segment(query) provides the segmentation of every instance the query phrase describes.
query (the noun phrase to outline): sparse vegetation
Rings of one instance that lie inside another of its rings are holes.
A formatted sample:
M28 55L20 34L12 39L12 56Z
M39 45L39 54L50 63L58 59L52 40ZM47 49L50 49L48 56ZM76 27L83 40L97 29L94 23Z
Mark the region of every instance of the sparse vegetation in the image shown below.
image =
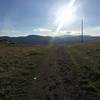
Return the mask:
M40 72L43 66L43 63L49 63L45 66L48 68L52 66L56 66L54 64L56 60L55 60L54 56L56 55L56 57L60 56L59 53L61 54L60 51L61 47L57 46L47 45L49 46L37 45L31 46L25 45L21 45L13 44L15 45L10 45L6 43L0 43L0 100L36 100L40 100L38 96L34 94L32 96L32 88L34 88L33 82L35 81L33 77L36 77L36 80L41 75ZM52 85L52 82L56 81L56 85L52 86L51 85L49 89L51 93L53 89L54 89L61 84L59 80L57 80L58 75L64 73L64 84L72 84L74 83L74 79L77 80L78 93L74 100L100 100L100 77L99 79L100 73L100 42L95 42L91 43L87 43L74 45L67 46L63 46L65 51L66 55L62 54L68 59L67 60L60 57L59 58L56 63L59 69L60 73L56 75L56 73L51 74L50 78L54 79L51 83ZM49 60L49 62L46 61L51 54L49 54L51 50L52 51L53 51L53 57L48 59L52 59L54 60ZM53 94L54 98L59 98L58 94ZM49 94L47 94L46 97L49 100L51 100ZM57 48L59 48L54 51L52 49L57 47ZM67 92L71 93L69 88ZM51 73L50 72L49 68L47 73ZM33 98L37 96L38 99ZM32 98L29 98L31 94ZM45 87L44 85L43 90ZM51 69L54 70L56 69ZM47 80L49 79L44 79ZM73 95L75 94L70 94Z

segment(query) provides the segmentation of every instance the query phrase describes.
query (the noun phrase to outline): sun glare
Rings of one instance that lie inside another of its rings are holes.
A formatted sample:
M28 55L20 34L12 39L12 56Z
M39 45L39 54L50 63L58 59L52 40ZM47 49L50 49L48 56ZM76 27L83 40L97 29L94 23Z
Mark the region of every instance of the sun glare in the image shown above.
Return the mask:
M56 33L60 34L59 33L59 31L63 28L64 24L67 24L68 25L73 22L76 18L76 7L74 5L76 1L77 0L71 0L69 4L66 6L60 7L56 13L56 19L57 17L56 21L57 25Z

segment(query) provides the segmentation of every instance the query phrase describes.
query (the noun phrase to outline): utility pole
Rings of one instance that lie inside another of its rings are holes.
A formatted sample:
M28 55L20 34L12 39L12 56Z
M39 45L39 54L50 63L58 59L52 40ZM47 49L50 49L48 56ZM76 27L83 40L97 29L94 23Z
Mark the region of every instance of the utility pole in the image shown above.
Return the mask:
M82 18L81 23L81 41L83 44L84 40L84 23Z

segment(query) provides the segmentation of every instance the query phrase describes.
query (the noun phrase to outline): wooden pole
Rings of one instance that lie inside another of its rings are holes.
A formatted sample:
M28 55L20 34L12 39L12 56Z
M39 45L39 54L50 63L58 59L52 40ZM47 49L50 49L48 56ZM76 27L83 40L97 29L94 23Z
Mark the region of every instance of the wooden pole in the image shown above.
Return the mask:
M84 23L82 18L81 23L81 41L83 44L84 40Z

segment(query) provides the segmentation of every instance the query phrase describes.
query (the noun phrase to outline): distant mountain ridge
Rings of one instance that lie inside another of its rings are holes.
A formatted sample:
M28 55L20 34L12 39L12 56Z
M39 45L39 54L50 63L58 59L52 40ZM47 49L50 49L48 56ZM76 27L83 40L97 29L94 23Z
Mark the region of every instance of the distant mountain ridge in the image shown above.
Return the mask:
M72 43L77 43L81 42L81 36L76 36L66 35L62 36L58 37L60 36L56 37L44 36L34 35L30 35L28 36L24 36L16 37L12 37L4 36L0 37L0 41L4 41L17 43L28 44L47 44L51 43L60 44L66 44L69 43L67 44ZM84 37L84 41L93 41L100 40L100 36L89 36L85 35Z

